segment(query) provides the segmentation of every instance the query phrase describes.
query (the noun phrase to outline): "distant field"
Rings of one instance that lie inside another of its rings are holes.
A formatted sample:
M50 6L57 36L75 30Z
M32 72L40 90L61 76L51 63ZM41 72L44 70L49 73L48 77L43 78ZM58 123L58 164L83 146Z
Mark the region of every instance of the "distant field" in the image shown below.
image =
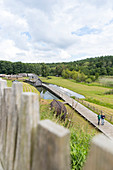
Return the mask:
M98 81L101 85L108 86L109 87L113 87L113 76L102 76L104 77L100 77Z

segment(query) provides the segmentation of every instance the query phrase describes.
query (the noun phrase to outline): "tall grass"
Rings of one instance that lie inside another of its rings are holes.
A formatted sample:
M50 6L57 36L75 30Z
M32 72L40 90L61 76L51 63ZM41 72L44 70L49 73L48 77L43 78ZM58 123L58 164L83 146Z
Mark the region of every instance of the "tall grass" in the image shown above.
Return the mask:
M90 98L86 99L85 100L87 101L91 103L92 103L102 106L113 109L113 105L109 103L102 102L102 101Z
M12 81L11 80L7 80L7 86L10 87L12 86Z
M70 156L71 154L71 169L74 170L80 170L83 166L86 160L87 155L90 147L90 142L92 138L94 135L94 133L90 134L87 133L87 128L85 131L82 129L81 128L79 125L77 130L71 129L71 137L70 135L71 140L70 143L71 151Z
M99 79L99 83L104 86L111 87L113 87L113 77L111 76L112 77L105 76L104 77L100 77Z

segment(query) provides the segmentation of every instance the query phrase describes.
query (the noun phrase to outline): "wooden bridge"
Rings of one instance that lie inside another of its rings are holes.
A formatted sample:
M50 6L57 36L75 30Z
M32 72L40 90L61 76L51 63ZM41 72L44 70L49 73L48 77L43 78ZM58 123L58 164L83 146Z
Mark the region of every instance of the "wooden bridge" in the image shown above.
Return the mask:
M44 87L53 93L58 96L63 100L69 105L82 116L87 120L100 131L104 134L109 138L113 140L113 125L109 123L109 122L105 120L105 122L104 126L102 125L98 125L97 114L93 112L86 107L81 104L77 101L71 98L62 92L55 88L47 85L43 83L42 84L43 88Z

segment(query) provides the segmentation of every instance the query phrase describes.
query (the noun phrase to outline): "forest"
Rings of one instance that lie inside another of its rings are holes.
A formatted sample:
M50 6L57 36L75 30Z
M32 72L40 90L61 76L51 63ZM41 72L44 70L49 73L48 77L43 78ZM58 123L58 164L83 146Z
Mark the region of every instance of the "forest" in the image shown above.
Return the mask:
M38 63L38 60L37 63L28 63L16 62L4 61L0 61L0 74L10 74L27 73L34 73L45 77L50 76L61 76L65 78L69 78L74 79L79 82L85 81L89 83L96 80L100 75L113 75L113 56L100 56L102 57L89 58L82 60L75 61L71 62L55 63Z

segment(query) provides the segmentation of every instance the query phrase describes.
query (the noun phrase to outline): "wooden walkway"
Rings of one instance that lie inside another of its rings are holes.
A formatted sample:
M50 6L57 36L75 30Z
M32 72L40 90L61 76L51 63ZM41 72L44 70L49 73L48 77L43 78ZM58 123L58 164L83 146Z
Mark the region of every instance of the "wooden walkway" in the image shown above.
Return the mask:
M74 109L76 110L74 111L76 111L87 120L94 126L109 138L113 140L113 125L109 123L109 122L105 120L105 124L103 125L99 125L98 127L97 121L98 123L97 114L93 112L86 107L81 104L77 101L71 98L65 94L63 92L59 91L53 87L47 85L43 83L42 82L42 86L46 88L53 93L58 96L62 99Z

